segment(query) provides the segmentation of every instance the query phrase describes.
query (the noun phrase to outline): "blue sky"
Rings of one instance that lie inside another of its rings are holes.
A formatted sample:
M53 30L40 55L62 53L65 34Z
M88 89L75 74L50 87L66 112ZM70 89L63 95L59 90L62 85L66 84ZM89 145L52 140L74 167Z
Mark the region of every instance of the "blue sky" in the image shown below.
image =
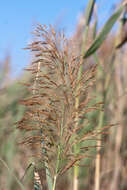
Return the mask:
M70 35L75 29L79 14L83 11L87 4L88 0L49 0L19 0L21 1L15 0L4 0L0 2L0 61L3 60L7 52L9 52L11 56L11 59L13 76L19 75L23 69L30 61L29 52L23 49L28 43L32 37L31 33L33 29L37 22L44 24L58 24L59 28L64 28L65 32ZM101 26L110 15L113 9L113 6L121 0L97 0L98 8L99 22Z

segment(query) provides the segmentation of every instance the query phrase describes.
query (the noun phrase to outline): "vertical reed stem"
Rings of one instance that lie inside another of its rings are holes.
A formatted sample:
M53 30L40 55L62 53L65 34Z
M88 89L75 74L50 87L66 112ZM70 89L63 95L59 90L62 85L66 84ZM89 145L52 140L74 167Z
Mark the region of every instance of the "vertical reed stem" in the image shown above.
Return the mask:
M100 190L100 173L101 157L100 153L101 147L101 134L97 137L99 137L99 139L96 144L97 144L97 148L96 149L97 153L95 163L95 175L94 179L95 183L95 190ZM103 77L103 72L99 66L99 69L97 75L97 79L99 84L98 84L97 88L97 92L99 99L100 102L104 102L103 89L102 82L99 80L101 80L102 75ZM99 130L101 130L102 126L103 128L104 116L104 112L101 110L100 109L99 118L98 117L99 121L97 128ZM95 63L100 65L98 57L97 58L96 54L95 52L94 57ZM99 82L100 81L100 84Z
M56 184L56 180L57 178L56 174L54 177L53 188L52 190L55 190Z
M86 48L87 36L88 36L89 26L91 18L92 15L95 2L95 0L89 0L88 6L87 6L85 14L85 22L84 24L85 28L83 33L83 37L81 51L81 56L83 56ZM74 166L74 171L73 186L73 190L78 190L78 182L79 168L78 166ZM78 82L81 79L83 70L83 60L81 57L80 67L77 78ZM75 101L75 107L77 111L79 104L79 97L77 97ZM79 153L78 152L78 148L77 145L75 145L74 150L75 154ZM76 125L78 125L78 111L76 114ZM79 86L78 85L77 90L80 88L80 83Z
M74 166L74 170L73 183L73 190L78 190L78 182L79 168L78 166ZM81 78L83 69L82 60L81 62L80 68L79 71L77 79L78 78L79 81ZM75 101L75 107L77 111L79 104L79 97L77 97ZM77 145L74 145L74 153L77 154L78 153L78 149ZM78 125L78 112L76 112L76 116L75 121L76 121L76 125ZM80 86L80 84L77 88L77 92L78 90Z
M123 121L123 114L125 102L124 97L122 97L123 92L124 94L123 88L123 84L121 79L123 74L121 71L122 66L122 62L120 62L120 55L118 54L117 56L117 52L118 53L120 53L116 51L116 55L115 63L115 81L117 97L117 106L115 111L117 112L115 114L116 120L119 124L117 129L116 130L115 142L114 153L114 164L113 179L110 188L111 190L113 189L118 190L119 188L119 179L121 171L122 160L121 159L120 150L122 142L123 132L124 128Z
M97 152L95 164L95 190L100 190L100 171L101 157L100 153L101 147L101 135L99 135L99 140L97 142ZM104 116L104 112L101 111L100 114L99 119L99 123L97 128L100 129L102 128L103 124Z

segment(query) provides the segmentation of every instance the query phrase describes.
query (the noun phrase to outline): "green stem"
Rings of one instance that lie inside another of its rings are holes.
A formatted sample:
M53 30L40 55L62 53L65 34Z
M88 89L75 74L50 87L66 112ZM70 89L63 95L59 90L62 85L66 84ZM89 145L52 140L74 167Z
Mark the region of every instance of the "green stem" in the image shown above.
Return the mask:
M45 162L46 170L46 177L48 185L49 190L54 190L51 188L53 188L51 175L49 170L47 162Z
M89 26L92 14L95 1L94 0L90 0L88 4L88 6L86 10L85 21L86 21L85 26L85 28L83 34L82 46L81 50L81 54L83 57L86 47L87 39L89 28ZM78 180L79 172L79 168L78 166L74 166L74 172L73 187L74 190L78 190ZM77 78L77 79L79 82L82 76L83 68L83 60L81 57L81 62L80 67ZM79 105L79 97L77 97L75 101L75 108L77 109ZM74 150L75 156L79 151L79 149L77 145L74 146ZM78 125L78 111L76 114L76 125ZM76 90L77 92L78 90L80 87L80 86L79 84Z
M101 147L101 133L99 136L99 141L97 141L97 153L96 157L95 172L95 190L100 190L100 171L101 157L100 153ZM100 111L99 119L99 123L97 129L101 130L100 129L102 128L104 119L104 112L102 111Z
M101 134L98 136L99 140L98 142L97 140L97 149L96 147L97 152L95 164L95 190L100 190L100 173L101 157L100 153L101 147ZM101 83L97 85L97 95L99 98L99 100L100 102L104 102L103 90L102 81ZM102 126L103 128L104 116L104 111L100 110L99 116L99 120L97 128L97 130L101 130ZM103 76L103 72L99 66L99 69L97 75L98 82L100 81L102 76ZM93 55L96 64L99 64L100 67L99 60L97 56L96 53L94 53L94 57ZM102 109L102 108L103 107L99 108Z
M65 109L64 102L62 108L63 106L62 110L63 108L62 119L61 123L60 136L60 144L58 146L57 158L56 163L56 172L54 173L56 173L54 177L53 184L53 189L51 190L55 190L57 177L59 172L60 163L62 151L61 139L63 134L63 129L64 119Z
M83 38L81 52L82 57L85 51L87 39L89 28L89 22L86 22L85 31L84 29ZM78 190L78 180L79 172L79 168L78 166L74 166L74 171L73 186L73 190ZM82 76L83 68L83 61L81 57L81 62L80 67L77 78L77 79L79 82ZM79 97L77 97L75 101L75 108L78 109L79 103ZM74 145L74 150L75 156L79 151L79 149L77 145ZM76 125L78 125L78 111L76 114ZM79 84L76 91L79 91L77 90L81 87L80 86Z

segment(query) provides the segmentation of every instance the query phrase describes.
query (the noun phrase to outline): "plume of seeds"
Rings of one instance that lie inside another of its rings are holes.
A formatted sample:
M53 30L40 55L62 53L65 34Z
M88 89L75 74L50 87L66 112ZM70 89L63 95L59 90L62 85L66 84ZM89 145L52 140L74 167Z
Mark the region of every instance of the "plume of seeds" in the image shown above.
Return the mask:
M64 34L55 32L52 26L49 27L38 25L35 31L36 40L27 47L33 53L34 57L31 67L27 69L32 75L31 84L26 84L31 95L26 99L20 102L26 106L26 111L22 119L18 123L18 128L22 130L26 131L26 136L22 143L31 147L34 153L35 158L46 164L51 174L52 178L57 175L57 176L64 173L70 168L79 163L79 161L88 157L87 150L94 147L83 147L82 142L96 138L97 134L100 134L100 131L94 130L85 133L85 123L81 121L89 122L87 118L87 114L95 110L100 106L97 104L90 106L91 97L90 96L90 90L95 81L96 66L94 65L86 70L83 71L82 76L79 81L78 76L79 70L82 63L82 57L73 52L74 48L70 46L71 43L65 38ZM74 145L79 146L79 152L74 155ZM78 108L75 107L75 103L77 96L79 100Z

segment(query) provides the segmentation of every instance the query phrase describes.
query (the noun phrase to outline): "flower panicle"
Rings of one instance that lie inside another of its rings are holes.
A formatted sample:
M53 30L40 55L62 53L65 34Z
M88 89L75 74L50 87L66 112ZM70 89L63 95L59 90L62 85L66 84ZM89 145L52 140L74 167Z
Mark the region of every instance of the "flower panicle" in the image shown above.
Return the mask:
M87 120L87 114L96 110L99 104L90 106L91 98L91 88L95 82L96 68L95 64L86 70L84 69L80 81L77 76L78 75L82 59L82 55L77 55L72 46L70 41L66 39L64 33L56 32L52 26L49 27L38 25L34 33L35 39L32 43L28 45L27 49L31 51L33 55L33 60L30 68L25 69L29 72L31 72L31 76L30 83L23 83L28 88L30 96L20 102L26 107L26 111L22 119L18 123L18 128L26 132L26 139L22 143L38 149L43 158L49 165L54 175L56 164L55 159L57 156L58 150L60 155L59 167L58 171L62 174L70 168L74 166L77 162L86 156L82 156L82 150L84 154L84 148L80 149L81 155L74 155L73 150L74 145L76 144L80 147L81 146L81 142L87 139L93 138L99 132L90 132L86 133L84 129L85 127L81 121L82 120ZM79 100L79 104L77 108L75 108L75 103L77 96ZM77 116L78 112L78 121L76 120ZM68 160L68 155L70 156Z

